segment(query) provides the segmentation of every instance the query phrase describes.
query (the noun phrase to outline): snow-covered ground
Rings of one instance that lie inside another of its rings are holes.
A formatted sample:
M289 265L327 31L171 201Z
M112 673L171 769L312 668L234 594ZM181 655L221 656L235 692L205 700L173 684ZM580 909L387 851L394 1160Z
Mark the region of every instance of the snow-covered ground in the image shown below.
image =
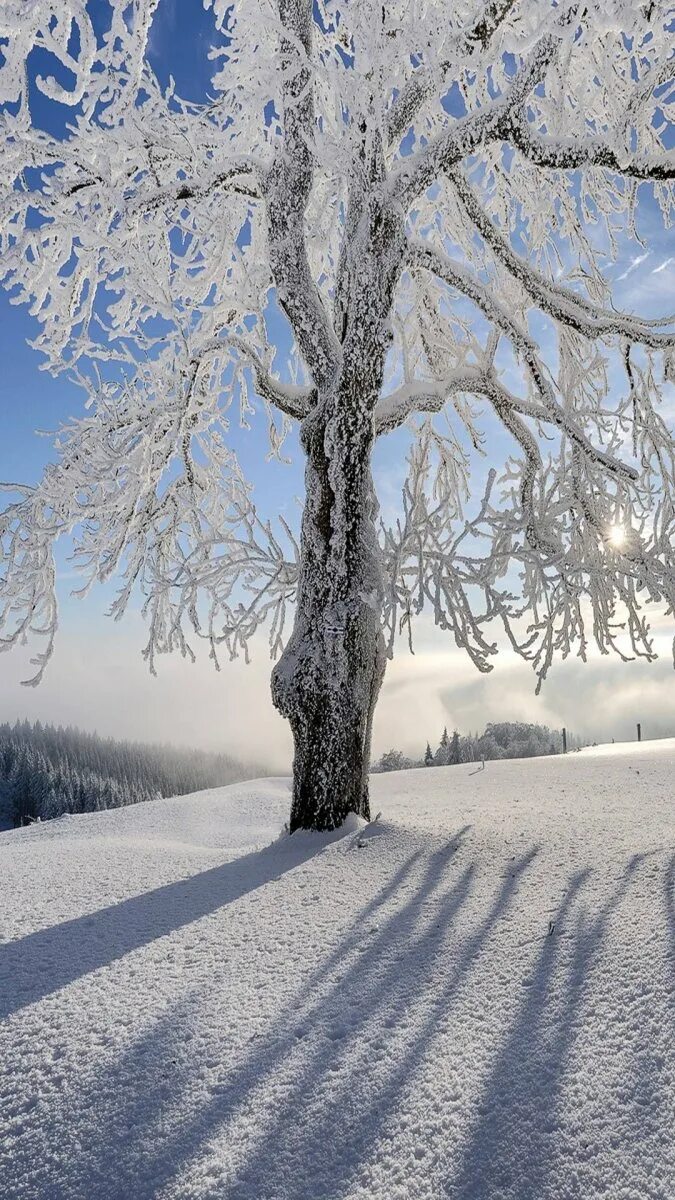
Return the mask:
M374 825L333 836L300 835L275 841L288 809L288 781L265 780L112 812L75 817L0 835L0 1191L1 1200L145 1200L149 1197L232 1200L406 1199L448 1197L458 1200L672 1200L675 1195L675 741L593 749L566 757L398 773L373 778Z

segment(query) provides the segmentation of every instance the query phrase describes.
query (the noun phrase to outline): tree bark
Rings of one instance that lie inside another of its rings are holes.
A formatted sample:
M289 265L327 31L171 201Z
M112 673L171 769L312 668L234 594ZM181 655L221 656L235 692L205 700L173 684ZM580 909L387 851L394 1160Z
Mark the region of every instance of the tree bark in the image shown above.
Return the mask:
M342 388L328 398L303 422L302 440L306 455L306 498L302 524L302 565L294 630L271 679L274 705L290 722L294 740L293 793L290 829L334 830L353 811L369 820L368 777L373 712L384 674L386 655L381 625L383 597L382 571L375 522L378 509L371 476L372 418L360 402Z

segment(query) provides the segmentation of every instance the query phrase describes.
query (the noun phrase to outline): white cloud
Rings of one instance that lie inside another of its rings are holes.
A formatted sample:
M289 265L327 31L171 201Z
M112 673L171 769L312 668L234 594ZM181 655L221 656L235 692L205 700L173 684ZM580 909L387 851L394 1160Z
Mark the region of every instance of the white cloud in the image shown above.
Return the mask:
M625 279L630 275L648 258L651 251L647 251L645 254L634 256L631 260L629 265L617 278L617 282Z
M428 738L434 747L444 726L464 732L482 731L488 721L519 720L566 728L590 740L605 741L634 738L636 723L641 721L644 737L675 736L675 674L672 656L673 620L657 615L652 618L653 644L660 657L650 664L641 659L623 664L619 658L590 651L586 664L576 657L554 663L538 697L535 693L536 678L530 666L506 649L496 656L493 672L482 676L463 653L425 621L421 626L417 652L413 657L402 649L390 665L376 715L374 734L375 755L393 746L412 756L421 756Z

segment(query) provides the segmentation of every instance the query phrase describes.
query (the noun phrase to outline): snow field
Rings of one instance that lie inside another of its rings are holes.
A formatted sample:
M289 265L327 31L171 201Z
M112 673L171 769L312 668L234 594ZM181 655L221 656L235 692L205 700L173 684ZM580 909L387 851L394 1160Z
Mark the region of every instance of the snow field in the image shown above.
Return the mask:
M672 1200L675 1195L675 741L600 748L558 758L404 772L372 778L373 810L383 817L366 828L355 819L336 835L278 836L288 813L288 781L262 780L122 810L65 819L0 835L0 1190L3 1200L376 1200Z

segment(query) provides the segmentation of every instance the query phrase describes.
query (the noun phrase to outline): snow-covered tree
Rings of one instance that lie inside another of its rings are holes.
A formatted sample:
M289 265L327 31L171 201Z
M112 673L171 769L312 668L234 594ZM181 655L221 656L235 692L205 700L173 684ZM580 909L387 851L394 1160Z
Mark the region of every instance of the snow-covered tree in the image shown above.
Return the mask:
M0 723L0 822L22 823L35 818L46 819L64 813L84 813L147 801L160 796L176 796L224 784L260 773L260 767L245 768L226 756L200 751L185 751L170 747L118 742L74 729L17 722L14 726Z
M193 637L206 636L213 656L239 653L266 620L276 655L289 609L294 626L273 672L273 701L292 726L295 749L292 827L333 827L351 810L368 814L367 773L373 712L394 637L425 605L483 672L497 648L497 627L543 679L555 654L585 653L589 641L624 655L654 655L643 605L674 606L673 442L658 400L673 369L673 324L616 311L607 272L627 239L642 237L642 212L669 221L673 205L671 9L659 0L377 0L203 0L214 20L212 98L199 105L160 85L149 64L147 38L164 0L119 0L94 10L83 0L5 0L0 15L3 162L0 249L4 282L41 323L36 343L51 371L67 371L88 391L89 412L57 436L58 458L37 488L16 487L2 516L1 618L6 646L39 633L38 678L49 657L57 624L52 545L61 534L74 534L77 561L90 581L122 576L114 616L140 591L149 625L146 658L175 649L191 655ZM306 463L306 492L300 539L261 520L228 435L238 406L242 422L257 396L267 409L272 453L278 453L288 422L298 422ZM411 428L409 468L399 521L381 529L371 473L374 440L405 424ZM62 137L42 129L30 103L30 56L38 48L40 108L71 106ZM293 345L290 370L280 362L267 328L274 307L283 313Z
M445 727L441 736L438 748L434 757L434 765L439 766L444 766L449 764L450 742L447 727Z
M427 742L423 762L424 760L424 766L427 767L432 766L434 762L434 757L429 742Z

